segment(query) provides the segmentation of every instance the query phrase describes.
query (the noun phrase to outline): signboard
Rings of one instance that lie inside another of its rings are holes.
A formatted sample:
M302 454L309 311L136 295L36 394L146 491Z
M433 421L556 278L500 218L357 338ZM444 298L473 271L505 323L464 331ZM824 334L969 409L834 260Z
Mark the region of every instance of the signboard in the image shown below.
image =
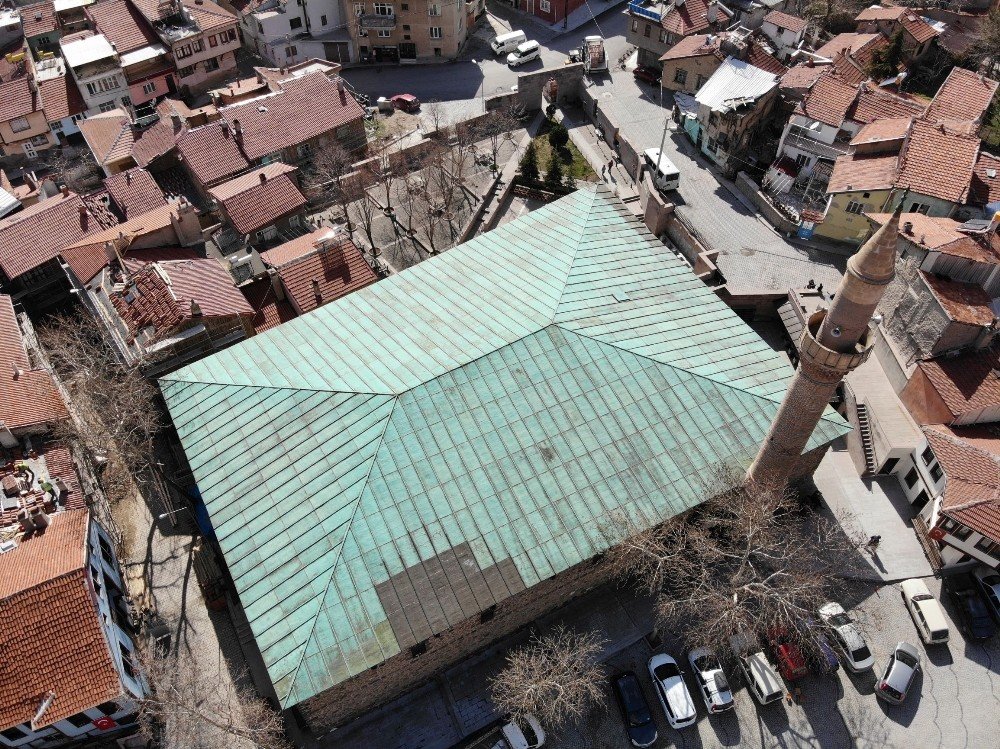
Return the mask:
M928 534L930 538L936 541L941 541L946 536L945 531L939 527L935 527L930 530Z
M807 240L812 238L816 222L803 220L798 227L797 234L798 238Z

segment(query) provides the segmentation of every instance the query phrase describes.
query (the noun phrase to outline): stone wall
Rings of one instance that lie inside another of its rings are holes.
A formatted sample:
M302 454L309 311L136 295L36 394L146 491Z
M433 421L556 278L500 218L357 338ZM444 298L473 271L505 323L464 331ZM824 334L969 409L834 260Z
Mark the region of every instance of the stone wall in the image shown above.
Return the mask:
M788 233L797 232L798 226L778 210L774 206L761 191L756 183L744 172L739 172L735 180L736 185L740 192L750 199L770 224L780 231Z
M608 565L587 561L536 585L496 605L490 618L485 622L486 615L474 616L426 640L426 651L415 657L407 649L383 663L331 688L298 706L299 712L314 733L322 733L346 722L424 683L461 660L525 626L596 586L611 579Z
M518 89L517 94L521 105L527 111L535 111L546 106L548 102L543 102L542 89L549 80L554 78L558 84L557 102L560 106L580 100L583 87L583 63L574 63L567 65L544 69L530 73L523 73L518 76Z

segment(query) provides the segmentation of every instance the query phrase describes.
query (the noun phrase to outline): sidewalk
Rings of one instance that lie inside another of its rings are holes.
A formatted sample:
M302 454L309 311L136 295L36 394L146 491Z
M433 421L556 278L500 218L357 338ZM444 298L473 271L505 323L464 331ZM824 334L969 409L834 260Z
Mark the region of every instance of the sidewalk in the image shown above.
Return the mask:
M536 16L516 10L506 3L499 0L488 0L488 14L497 19L509 30L516 29L524 30L528 36L544 44L559 36L570 33L594 20L596 15L601 15L617 7L626 5L627 0L594 0L593 4L586 3L569 14L565 26L563 21L551 24Z
M623 200L638 196L637 186L622 165L617 155L604 141L595 134L595 125L586 118L581 111L568 112L559 110L556 117L562 115L562 123L566 126L573 143L587 159L591 166L598 175L601 181L609 185L618 197ZM614 164L610 171L606 167L612 160Z

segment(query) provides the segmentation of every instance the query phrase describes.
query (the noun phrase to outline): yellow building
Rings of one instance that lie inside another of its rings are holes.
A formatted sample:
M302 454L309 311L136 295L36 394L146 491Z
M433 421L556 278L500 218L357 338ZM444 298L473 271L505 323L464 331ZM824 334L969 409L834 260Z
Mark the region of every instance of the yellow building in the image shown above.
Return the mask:
M898 157L893 154L865 157L841 156L836 161L827 190L828 204L824 220L816 226L815 234L824 238L847 243L859 244L870 233L871 225L863 214L867 212L881 212L888 202L896 176Z

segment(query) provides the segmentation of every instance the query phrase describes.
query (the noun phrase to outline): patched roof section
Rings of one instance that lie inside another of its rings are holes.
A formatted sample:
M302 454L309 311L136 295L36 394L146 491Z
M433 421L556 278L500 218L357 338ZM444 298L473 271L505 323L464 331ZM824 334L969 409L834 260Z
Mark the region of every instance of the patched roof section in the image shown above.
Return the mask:
M125 158L130 156L134 143L132 127L128 117L122 110L116 109L109 112L95 115L81 121L77 124L99 165Z
M988 407L993 407L1000 402L1000 377L996 376L1000 368L1000 346L995 344L989 348L967 352L954 357L921 361L917 364L950 411L956 416Z
M617 512L651 525L701 501L699 478L708 465L752 459L783 396L789 366L634 218L602 185L596 191L582 190L437 256L171 374L160 383L279 699L288 708L386 660L415 638L436 632L521 588L530 587L608 548L607 519ZM820 423L812 447L846 432L843 422L833 415ZM445 582L456 560L468 561L467 584Z
M895 184L917 193L960 204L964 202L968 194L979 152L980 144L979 138L949 131L944 125L934 125L922 120L916 120L912 126L906 146L900 156L900 170Z
M978 326L988 326L996 319L991 309L991 298L979 285L956 281L921 271L926 284L947 314L953 321Z
M849 32L838 34L815 51L815 55L832 60L838 53L847 51L857 52L873 41L884 37L879 33L853 33Z
M687 0L681 5L671 4L661 17L661 24L664 29L680 36L685 36L695 33L704 32L710 28L707 9L710 0ZM719 7L719 20L724 27L728 18L731 14L723 7Z

